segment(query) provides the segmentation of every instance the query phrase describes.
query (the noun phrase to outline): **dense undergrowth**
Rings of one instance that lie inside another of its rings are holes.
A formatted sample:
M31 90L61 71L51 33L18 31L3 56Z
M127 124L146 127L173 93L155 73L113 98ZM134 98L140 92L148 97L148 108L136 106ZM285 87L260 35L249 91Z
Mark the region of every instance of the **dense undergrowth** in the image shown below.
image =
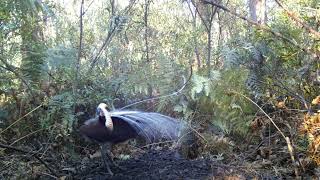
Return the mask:
M133 2L124 8L113 1L95 3L83 18L84 28L79 30L78 18L57 2L45 1L5 1L0 2L0 134L0 178L35 178L50 173L44 163L39 163L33 158L35 154L63 177L70 171L63 168L70 164L81 162L87 154L93 154L97 149L96 145L84 142L78 132L78 127L86 120L94 116L96 105L104 101L112 109L119 109L131 104L127 109L137 109L147 111L157 111L187 122L195 132L187 139L182 141L180 153L187 158L206 158L232 166L242 166L248 174L275 174L279 177L284 176L319 176L320 153L318 148L320 143L319 90L319 55L320 47L318 35L306 30L281 8L269 15L273 18L268 22L271 32L257 26L251 27L221 10L215 20L222 25L218 29L212 28L218 33L208 32L209 16L215 17L213 6L201 1L191 1L198 10L190 19L187 11L179 11L186 2L162 2L161 6L154 2ZM319 4L315 1L307 1L285 2L312 28L319 32ZM133 156L138 150L134 148L135 142L117 147L114 153L125 159ZM232 10L245 11L245 6L239 1L232 1L227 6ZM215 40L208 44L207 34L219 34L212 37ZM17 154L14 146L26 150ZM169 8L177 14L165 13ZM79 39L85 44L79 48ZM71 7L81 7L78 2ZM208 48L212 56L208 59ZM98 7L108 7L105 11ZM79 38L80 30L84 34Z

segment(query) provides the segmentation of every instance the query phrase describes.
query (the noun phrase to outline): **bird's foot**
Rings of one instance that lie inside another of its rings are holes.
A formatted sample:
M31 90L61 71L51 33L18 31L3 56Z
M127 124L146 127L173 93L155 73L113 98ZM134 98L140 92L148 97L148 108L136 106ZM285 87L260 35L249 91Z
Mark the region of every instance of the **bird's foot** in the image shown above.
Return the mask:
M105 172L111 175L112 177L114 174L111 170L109 166L101 165L100 164L99 168L101 172Z
M112 176L114 175L112 171L111 172L110 168L107 169L109 174Z
M108 161L106 160L108 159L103 158L103 168L105 171L106 169L108 173L112 176L115 174L111 171Z
M119 166L117 163L113 162L112 165L116 168L122 171L126 170L126 168Z

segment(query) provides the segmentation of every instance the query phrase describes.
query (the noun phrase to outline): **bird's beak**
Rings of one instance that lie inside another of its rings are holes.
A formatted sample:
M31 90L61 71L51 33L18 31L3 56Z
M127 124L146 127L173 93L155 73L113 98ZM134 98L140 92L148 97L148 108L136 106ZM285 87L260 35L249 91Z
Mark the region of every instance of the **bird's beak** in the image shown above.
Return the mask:
M101 108L99 106L96 111L97 116L105 116Z

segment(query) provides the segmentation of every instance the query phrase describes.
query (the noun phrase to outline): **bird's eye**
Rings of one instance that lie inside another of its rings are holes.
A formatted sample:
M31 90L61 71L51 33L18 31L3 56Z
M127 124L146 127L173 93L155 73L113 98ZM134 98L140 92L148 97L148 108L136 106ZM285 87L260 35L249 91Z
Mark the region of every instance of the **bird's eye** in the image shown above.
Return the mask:
M100 108L96 108L96 115L99 116L100 114L101 109Z

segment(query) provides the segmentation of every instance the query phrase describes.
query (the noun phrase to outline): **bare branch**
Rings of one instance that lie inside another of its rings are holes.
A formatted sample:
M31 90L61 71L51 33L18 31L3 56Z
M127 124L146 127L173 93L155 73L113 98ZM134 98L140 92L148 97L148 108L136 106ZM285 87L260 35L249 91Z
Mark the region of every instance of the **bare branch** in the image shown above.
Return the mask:
M207 25L205 20L202 15L201 15L197 6L194 1L191 1L194 6L196 9L197 13L198 13L200 18L204 25L207 31L209 31L209 27Z
M25 117L29 115L33 112L37 110L38 109L44 105L42 104L38 106L23 116L21 117L17 120L11 124L6 128L0 132L0 134L1 134L10 128L21 120Z
M192 66L190 66L190 74L188 78L188 80L185 80L184 76L183 79L184 77L184 83L181 88L174 92L170 94L164 95L162 95L146 99L130 104L125 106L121 108L120 109L120 110L125 109L134 105L138 104L152 100L166 98L172 96L179 95L186 86L190 81L193 73Z
M289 11L282 3L280 0L275 0L278 5L287 13L287 15L295 21L302 25L304 29L305 29L315 36L320 39L320 32L317 31L311 27L302 20L296 16L295 16L293 12Z
M198 41L196 36L194 35L193 34L194 50L196 57L198 69L202 68L201 67L201 62L200 55L198 47ZM193 2L188 2L187 5L188 3L188 7L190 12L192 16L193 22L193 27L194 31L196 31L197 25L197 14L195 11L194 14L191 7L191 3Z
M99 58L100 57L102 52L110 43L112 39L115 34L117 28L119 24L111 24L110 28L111 27L113 28L109 29L107 36L102 45L99 49L97 54L94 57L90 65L89 71L87 72L91 72L91 71L97 62ZM135 0L131 1L130 2L130 3L125 9L123 12L123 14L125 14L129 13L129 12L133 6L135 2ZM111 7L112 5L111 16L113 17L115 15L114 6L113 2L115 1L111 0Z
M85 14L93 3L95 1L93 0L91 2L91 4L90 2L88 6L84 11L83 9L82 15L86 15Z
M92 61L90 66L89 73L92 70L99 58L102 52L105 48L106 47L108 46L111 41L113 36L114 36L116 28L116 26L114 26L108 33L108 34L103 44L100 48L97 54Z

